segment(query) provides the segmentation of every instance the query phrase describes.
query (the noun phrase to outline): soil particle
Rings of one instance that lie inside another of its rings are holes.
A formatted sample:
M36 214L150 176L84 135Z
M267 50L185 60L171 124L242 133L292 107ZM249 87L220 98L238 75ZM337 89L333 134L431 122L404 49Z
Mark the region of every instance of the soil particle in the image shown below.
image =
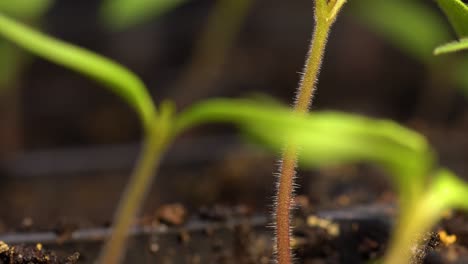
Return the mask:
M179 232L178 239L178 240L180 243L185 245L189 243L191 239L190 233L187 230L183 229Z
M78 262L79 257L79 253L75 253L72 255L65 258L60 258L54 253L43 249L41 244L34 246L24 246L20 245L14 246L10 246L5 243L0 241L0 264L66 264L74 264Z
M156 218L161 222L165 224L176 226L181 225L185 222L187 215L187 211L183 205L178 203L176 204L170 204L164 205L158 208L156 212Z

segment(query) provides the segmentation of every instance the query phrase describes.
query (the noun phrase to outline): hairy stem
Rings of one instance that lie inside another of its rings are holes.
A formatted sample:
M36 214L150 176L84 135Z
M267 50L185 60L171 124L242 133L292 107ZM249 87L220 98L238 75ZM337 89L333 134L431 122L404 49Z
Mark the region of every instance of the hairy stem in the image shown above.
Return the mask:
M304 113L308 112L312 102L313 95L321 66L329 32L332 25L335 20L338 13L345 1L341 0L325 1L327 0L315 0L315 25L314 34L310 46L304 74L300 83L294 108L297 113ZM288 145L285 149L282 157L277 194L277 200L275 212L276 218L276 238L277 260L279 264L288 264L292 263L291 250L290 222L291 204L293 197L293 191L296 163L297 165L297 147L293 145Z
M322 63L325 49L330 28L331 24L329 23L324 23L318 20L316 22L315 31L310 45L309 52L305 67L305 71L299 86L296 101L294 108L297 112L303 113L307 112L312 103L313 95L320 70Z
M112 233L101 254L97 262L100 264L116 264L121 263L125 254L125 246L128 233L142 205L153 180L158 169L162 155L170 139L168 121L159 121L157 127L153 132L148 134L147 141L131 177L114 218L114 225Z
M275 212L276 218L276 246L277 260L279 264L287 264L291 263L292 257L291 259L290 234L290 214L291 202L293 198L293 189L297 155L295 146L287 146L284 151L280 171L277 194L276 208Z

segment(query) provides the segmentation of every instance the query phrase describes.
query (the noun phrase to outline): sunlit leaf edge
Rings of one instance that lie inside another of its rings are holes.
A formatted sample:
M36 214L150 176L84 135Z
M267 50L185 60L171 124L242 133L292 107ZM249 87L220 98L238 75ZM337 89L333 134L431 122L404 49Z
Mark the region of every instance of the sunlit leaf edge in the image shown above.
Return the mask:
M463 38L462 40L456 41L444 44L438 47L434 50L434 55L438 55L456 52L468 49L468 38Z

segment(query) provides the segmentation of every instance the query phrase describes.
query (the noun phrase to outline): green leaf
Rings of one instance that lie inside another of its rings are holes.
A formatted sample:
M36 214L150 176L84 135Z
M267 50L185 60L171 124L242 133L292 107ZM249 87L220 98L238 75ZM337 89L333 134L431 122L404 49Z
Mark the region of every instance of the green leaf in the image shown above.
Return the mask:
M440 208L440 211L448 209L461 209L468 210L468 184L464 181L459 178L452 172L446 169L441 169L435 174L434 181L431 187L428 191L429 195L432 199L431 206Z
M408 55L424 63L429 63L434 60L433 53L433 49L441 43L448 42L451 38L447 30L442 17L426 5L425 6L424 1L404 0L363 0L354 2L352 0L354 13L360 21L390 42Z
M53 0L14 0L10 1L8 0L0 1L0 12L4 12L6 14L21 20L33 20L37 19L43 15L53 3Z
M101 7L101 18L104 24L114 30L121 30L146 21L154 17L160 16L174 8L188 1L186 0L105 0Z
M456 32L460 38L464 37L468 37L468 6L460 0L437 0L438 4L445 14Z
M111 91L126 100L129 105L135 109L147 130L152 126L156 114L156 110L151 98L142 82L137 76L127 69L120 65L106 58L84 49L53 38L32 29L8 18L0 13L0 35L13 42L19 46L41 57L86 75L103 84Z
M437 55L451 53L459 51L468 49L468 38L464 38L459 41L452 42L442 45L438 47L434 50L434 54Z
M321 166L334 164L365 161L380 164L391 173L396 184L400 191L406 195L416 189L424 186L433 160L432 152L424 137L391 121L370 119L354 115L333 112L313 113L309 115L297 115L287 109L276 107L270 104L264 105L255 101L243 100L216 99L199 103L180 115L176 123L176 133L198 124L209 122L220 122L233 123L261 142L277 151L281 151L286 144L293 144L300 147L300 158L304 164L312 166Z

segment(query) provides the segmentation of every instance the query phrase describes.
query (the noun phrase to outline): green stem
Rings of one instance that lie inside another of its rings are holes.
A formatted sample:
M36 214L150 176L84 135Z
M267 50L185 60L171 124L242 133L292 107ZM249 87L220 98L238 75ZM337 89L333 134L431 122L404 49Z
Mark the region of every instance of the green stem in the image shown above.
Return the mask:
M300 83L294 109L300 113L306 113L310 108L319 73L322 63L328 36L332 25L339 11L345 2L344 0L335 0L327 2L327 0L315 0L315 21L316 19L314 34L310 46L304 74ZM277 260L279 264L288 264L292 263L291 253L290 216L291 203L293 196L293 191L297 154L297 147L293 145L288 145L283 153L280 172L275 213L276 219L276 238Z
M331 26L331 24L324 21L320 19L317 19L315 30L311 43L310 42L309 54L308 58L306 62L305 71L303 76L299 87L295 105L295 111L303 113L307 112L312 103L313 95L320 70L322 63L327 40Z
M134 171L131 176L130 181L127 186L114 218L114 225L112 233L101 254L97 263L104 264L116 264L121 263L125 253L125 246L128 233L142 205L153 180L158 169L162 155L170 141L170 131L169 120L159 118L153 133L148 134L146 143ZM164 112L161 112L161 116L164 116Z
M444 210L451 208L468 209L468 204L465 198L468 194L468 186L454 174L448 170L444 169L439 169L434 175L429 185L424 188L424 193L421 192L411 200L407 200L407 204L400 204L400 217L392 237L389 248L383 262L385 264L401 263L402 264L412 263L412 254L411 249L419 245L424 237L430 229L440 218Z
M396 263L407 264L412 263L413 254L412 253L413 249L418 246L422 242L428 231L438 219L439 214L441 210L437 206L435 201L430 199L418 199L411 204L415 206L405 206L408 210L401 211L400 221L398 222L389 245L391 246L388 249L383 262L385 264L392 264Z

